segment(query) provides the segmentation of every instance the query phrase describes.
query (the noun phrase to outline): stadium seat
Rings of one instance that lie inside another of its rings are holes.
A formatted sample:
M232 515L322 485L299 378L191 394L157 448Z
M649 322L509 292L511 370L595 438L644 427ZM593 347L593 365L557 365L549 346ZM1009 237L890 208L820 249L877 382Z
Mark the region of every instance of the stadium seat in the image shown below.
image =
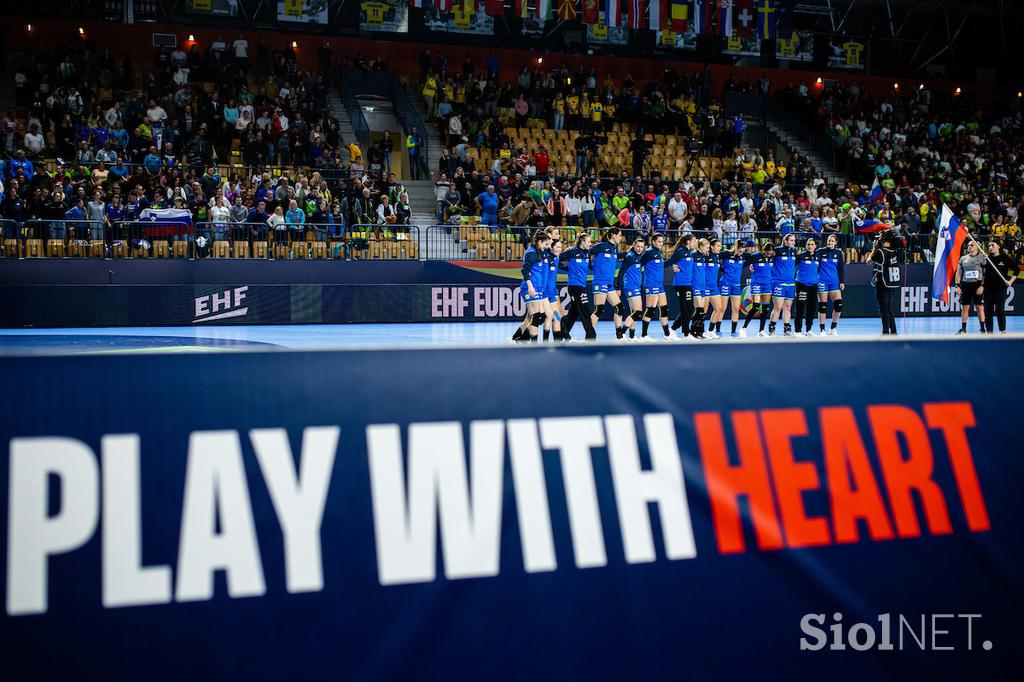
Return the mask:
M249 242L242 240L232 242L232 247L234 258L249 258L250 256Z
M39 239L27 239L25 242L25 258L34 257L43 257L43 240Z
M226 258L230 257L230 245L228 241L218 240L213 243L212 254L213 258Z
M153 247L152 253L155 258L170 258L170 251L168 242L163 240L158 241L154 241L152 245Z
M129 248L127 242L123 241L117 241L112 244L111 249L111 258L128 258Z
M173 244L173 254L175 258L189 258L189 246L188 242L182 241L175 241Z
M65 244L63 239L51 239L47 241L47 255L50 257L65 257Z
M258 259L266 259L268 251L268 243L265 241L254 241L252 247L253 254L252 257Z

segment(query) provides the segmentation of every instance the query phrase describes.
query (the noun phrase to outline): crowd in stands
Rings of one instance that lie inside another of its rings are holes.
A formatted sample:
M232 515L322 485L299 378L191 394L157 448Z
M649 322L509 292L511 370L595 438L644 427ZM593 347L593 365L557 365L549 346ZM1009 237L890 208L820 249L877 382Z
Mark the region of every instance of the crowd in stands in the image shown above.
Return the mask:
M536 226L554 224L716 234L728 240L732 235L837 232L846 247L866 249L868 242L854 227L871 218L896 227L923 256L943 204L949 205L975 233L1016 239L1024 175L1020 99L982 106L968 94L940 96L924 88L873 99L859 84L798 85L775 93L769 77L716 84L709 68L682 75L669 66L660 79L648 82L582 67L527 68L505 80L497 57L451 65L442 52L423 52L418 74L406 74L445 145L436 168L428 168L422 132L412 129L395 141L385 135L364 152L355 140L343 140L328 97L336 66L367 71L388 69L384 60L347 55L337 61L327 41L318 52L318 70L302 70L288 44L250 43L241 35L233 41L220 38L205 47L158 48L151 63L138 63L79 36L57 54L20 54L13 57L19 108L0 119L0 217L14 221L82 218L107 225L136 219L145 207L187 208L195 222L260 224L286 232L302 224L323 224L322 233L339 237L357 225L377 225L396 235L411 221L410 201L392 166L392 153L407 153L411 177L435 180L437 223ZM749 144L744 115L726 116L720 93L759 93L798 113L808 129L828 131L850 181L837 184L827 180L811 159L792 150L763 150ZM869 199L876 177L884 193L875 201Z
M12 221L67 219L94 221L74 237L95 237L96 232L119 221L136 220L145 208L186 208L197 222L223 223L245 221L287 231L309 223L325 224L325 231L339 236L354 225L376 224L396 233L410 221L409 201L402 185L390 171L391 156L384 149L388 136L364 155L355 139L343 140L328 98L334 57L328 42L318 50L319 70L302 70L287 42L272 47L262 38L253 46L241 34L234 41L219 38L203 49L196 46L157 49L150 63L137 63L125 53L117 57L85 36L71 41L60 53L24 53L13 55L18 112L7 112L0 122L0 217Z

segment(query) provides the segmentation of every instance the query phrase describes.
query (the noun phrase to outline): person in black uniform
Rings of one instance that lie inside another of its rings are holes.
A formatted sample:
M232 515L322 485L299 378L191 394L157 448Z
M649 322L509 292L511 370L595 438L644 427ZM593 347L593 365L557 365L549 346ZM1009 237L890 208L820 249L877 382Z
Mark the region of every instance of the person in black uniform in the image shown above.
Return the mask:
M1007 289L1013 286L1019 274L1019 269L1013 259L1003 253L1002 245L998 240L993 240L988 243L989 261L990 267L986 268L984 273L983 290L986 329L989 334L994 332L995 318L998 318L998 325L1001 333L1006 333L1005 305L1007 294Z
M897 238L889 231L882 233L874 243L869 259L873 266L874 273L872 281L876 291L876 296L882 321L883 335L897 335L895 316L895 297L901 281L900 265L902 260L900 251L894 247Z

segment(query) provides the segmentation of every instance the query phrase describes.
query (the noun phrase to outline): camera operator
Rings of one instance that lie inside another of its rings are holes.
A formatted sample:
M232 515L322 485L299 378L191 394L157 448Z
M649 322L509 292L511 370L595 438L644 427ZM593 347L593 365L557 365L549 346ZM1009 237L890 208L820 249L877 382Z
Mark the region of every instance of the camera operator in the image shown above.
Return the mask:
M632 153L632 176L642 176L644 163L653 145L651 142L646 141L641 137L634 139L630 146L630 150Z
M900 265L902 261L902 254L900 249L896 248L898 241L892 231L885 231L873 242L873 247L868 259L872 263L874 274L872 278L872 283L875 288L877 301L882 322L883 335L897 335L895 316L895 298L901 282Z

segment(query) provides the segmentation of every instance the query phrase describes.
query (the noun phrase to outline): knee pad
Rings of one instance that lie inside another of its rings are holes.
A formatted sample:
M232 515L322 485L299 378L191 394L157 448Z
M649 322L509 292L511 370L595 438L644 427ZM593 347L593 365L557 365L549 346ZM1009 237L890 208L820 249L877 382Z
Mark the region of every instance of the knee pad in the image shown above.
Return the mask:
M615 305L615 313L621 317L623 317L626 315L625 304L621 301Z
M835 312L841 312L843 308L843 303L841 299L833 302L833 307Z
M645 309L643 316L649 319L653 319L658 309L658 308L654 306L650 306Z
M643 311L639 310L631 312L630 317L635 321L641 321L643 317Z
M531 319L530 326L539 327L543 325L546 319L546 314L543 312L537 312L532 315Z
M605 303L595 305L594 314L600 319L605 308Z
M827 313L828 306L827 302L819 302L818 307L818 312L823 315Z
M669 305L662 305L659 309L661 319L667 319L669 315Z

